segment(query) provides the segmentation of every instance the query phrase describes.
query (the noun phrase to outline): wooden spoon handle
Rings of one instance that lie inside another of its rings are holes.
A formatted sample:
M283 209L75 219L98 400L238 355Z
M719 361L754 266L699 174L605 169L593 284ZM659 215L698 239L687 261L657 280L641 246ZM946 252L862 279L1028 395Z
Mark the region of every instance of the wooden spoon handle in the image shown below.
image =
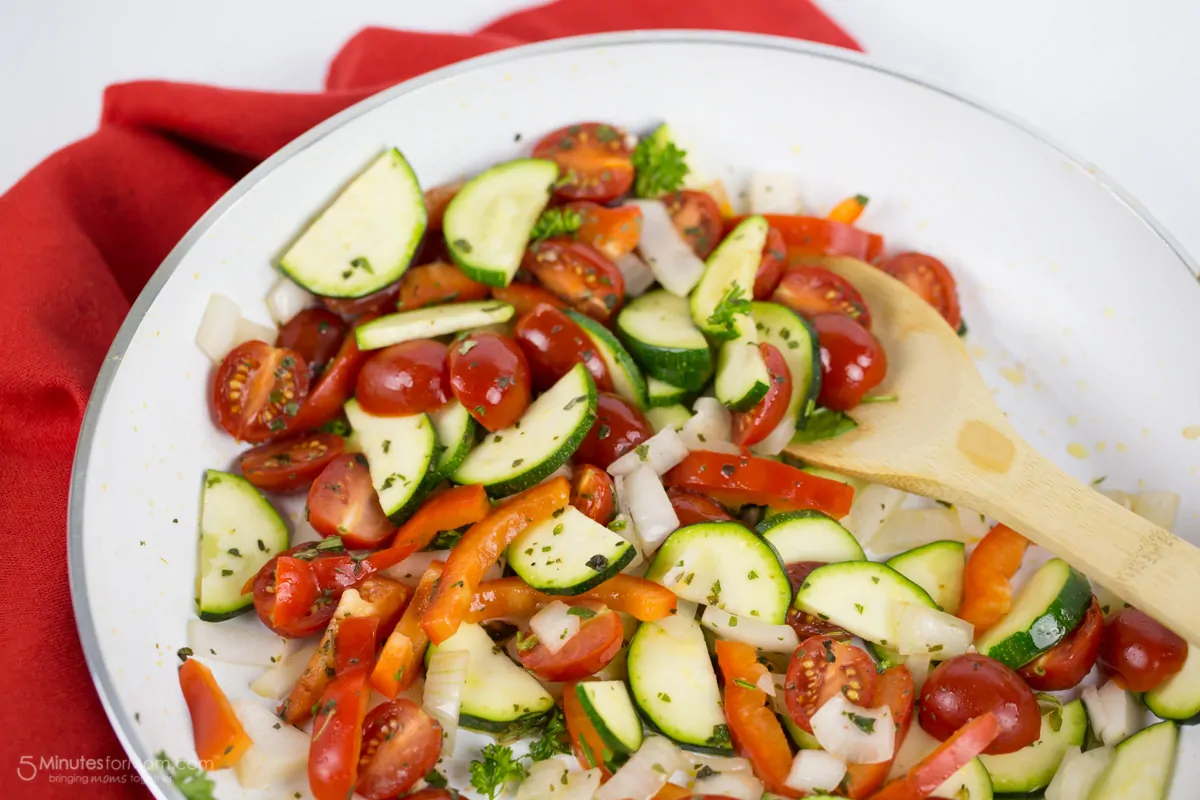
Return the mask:
M1060 557L1132 605L1148 613L1188 641L1200 643L1200 549L1112 501L1093 488L1074 479L1021 441L1012 468L1004 478L984 469L957 470L946 477L948 494L955 495L966 505L997 519Z

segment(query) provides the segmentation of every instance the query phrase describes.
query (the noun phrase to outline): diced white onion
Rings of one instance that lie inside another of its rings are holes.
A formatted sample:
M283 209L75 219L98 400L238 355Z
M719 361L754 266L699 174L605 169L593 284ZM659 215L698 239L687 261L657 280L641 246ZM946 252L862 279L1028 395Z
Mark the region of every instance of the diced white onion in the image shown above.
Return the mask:
M718 772L703 778L697 779L694 783L692 789L694 795L703 795L724 797L736 800L761 800L763 793L763 784L751 774L739 773Z
M315 643L292 652L258 676L250 685L250 689L256 694L267 699L278 700L285 696L292 688L300 677L317 647Z
M1100 489L1099 492L1107 498L1129 510L1133 510L1133 495L1127 493L1119 490L1108 490Z
M1092 727L1106 746L1116 746L1138 730L1141 715L1136 701L1131 693L1121 688L1111 679L1098 689L1092 686L1085 688L1081 695Z
M780 653L792 653L799 645L799 640L795 630L788 625L775 625L749 617L740 617L734 616L712 605L707 605L701 619L701 623L722 638L749 644L762 651Z
M615 499L618 516L629 516L629 509L627 492L626 490L624 476L619 475L613 477Z
M1115 754L1113 748L1107 746L1095 748L1084 753L1079 746L1069 746L1053 778L1044 793L1045 800L1084 800L1090 796L1093 789L1107 770Z
M621 272L624 279L625 293L627 297L636 297L642 295L656 280L655 275L641 258L634 253L628 253L616 258L615 263Z
M250 341L261 341L272 345L276 338L276 329L272 326L263 325L243 317L239 321L236 327L234 341L231 347L235 347Z
M1167 530L1173 530L1177 517L1180 500L1180 495L1174 492L1160 491L1143 491L1133 497L1133 512L1156 525Z
M643 222L638 248L641 256L660 284L668 291L680 297L686 297L700 280L705 267L704 262L697 257L690 244L682 238L663 203L656 200L638 200L631 203L642 210Z
M849 514L843 522L850 531L863 546L868 545L888 520L900 507L908 496L906 492L878 484L857 485Z
M430 550L416 552L397 564L381 571L380 575L396 581L413 588L418 585L422 576L433 561L446 559L449 551L445 550Z
M569 613L571 607L560 601L556 600L544 606L535 613L530 620L530 628L533 634L537 636L538 642L544 645L553 653L557 653L580 629L580 617Z
M753 775L753 767L747 759L739 756L722 756L688 751L681 754L686 767L690 772L689 779L705 767L715 772Z
M784 417L766 437L759 442L750 446L750 450L758 456L776 456L784 450L795 436L796 430L795 419L789 415Z
M268 667L281 662L292 650L292 641L278 636L256 624L254 628L246 627L236 621L213 623L191 618L188 623L188 645L195 655L203 659L211 659L234 664Z
M213 293L209 298L197 331L195 340L198 347L213 361L219 363L233 349L238 325L241 320L241 309L234 301L222 294Z
M786 674L773 672L769 674L776 691L772 696L772 706L774 711L779 714L786 715L790 714L786 702Z
M307 763L309 746L309 735L290 725L281 723L279 718L270 710L252 700L240 699L233 701L234 712L253 744L233 766L239 784L246 789L253 789L284 782L302 774Z
M654 622L670 635L677 638L686 639L695 635L697 627L695 616L698 606L694 602L678 599L675 613Z
M545 477L539 484L546 483L559 477L564 477L569 481L573 478L573 471L570 464L564 464Z
M748 188L750 214L800 214L803 206L796 177L789 173L776 173L761 172L750 175Z
M679 528L679 519L658 476L649 464L640 464L634 471L624 477L624 486L630 513L646 554L653 553L671 532Z
M950 614L919 604L904 604L898 616L897 633L897 649L902 655L925 654L936 654L940 659L965 654L973 641L973 625Z
M776 685L770 673L763 673L756 682L756 688L763 692L769 697L774 698L776 695Z
M803 793L815 790L830 791L838 787L845 774L847 765L829 753L821 750L800 750L796 755L784 785Z
M1128 606L1118 595L1105 587L1092 580L1091 583L1094 594L1106 618L1110 617Z
M884 554L904 551L936 541L948 540L966 542L968 538L955 511L949 508L940 506L933 508L904 508L895 510L870 541L870 547L875 553Z
M927 654L915 654L905 657L904 662L911 674L914 685L914 691L919 694L928 676L931 669L932 657Z
M731 413L726 407L713 397L699 397L695 402L693 407L695 412L683 426L679 433L684 445L691 451L710 451L734 454L740 454L740 449L732 443L732 420Z
M992 529L993 523L985 515L955 504L953 508L959 518L959 522L967 537L968 542L981 539Z
M581 772L571 770L563 759L552 758L532 764L527 776L517 788L516 800L591 800L601 783L601 772L598 767Z
M825 702L811 717L813 734L823 749L847 763L864 764L881 763L890 760L894 754L895 740L895 725L888 706L872 709L864 708L849 702L840 692ZM854 719L869 718L873 720L869 733L857 724Z
M633 472L642 464L650 464L656 475L661 476L682 461L687 455L689 451L674 428L667 427L655 434L633 450L626 453L611 463L607 470L610 475L615 476L627 475Z
M440 723L443 731L443 756L453 757L458 726L462 689L467 678L469 658L468 651L448 651L438 650L432 655L426 672L422 708Z
M319 304L318 298L285 276L281 276L266 296L266 304L273 321L280 326L284 325L303 309L315 306Z
M680 751L673 743L660 736L650 736L645 739L639 750L598 789L595 795L596 800L650 800L665 784L670 774L681 767Z

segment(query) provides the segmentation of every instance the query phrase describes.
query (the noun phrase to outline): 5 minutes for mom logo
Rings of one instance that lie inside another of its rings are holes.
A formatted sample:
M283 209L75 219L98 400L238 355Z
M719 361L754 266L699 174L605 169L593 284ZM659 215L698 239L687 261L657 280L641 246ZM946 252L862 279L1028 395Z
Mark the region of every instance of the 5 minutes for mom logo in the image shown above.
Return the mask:
M129 759L112 757L98 758L54 756L34 756L26 755L20 757L16 772L19 779L26 782L32 782L40 776L54 783L84 784L89 783L141 783L142 779ZM159 759L148 759L143 766L152 773L165 775L172 766L172 762Z

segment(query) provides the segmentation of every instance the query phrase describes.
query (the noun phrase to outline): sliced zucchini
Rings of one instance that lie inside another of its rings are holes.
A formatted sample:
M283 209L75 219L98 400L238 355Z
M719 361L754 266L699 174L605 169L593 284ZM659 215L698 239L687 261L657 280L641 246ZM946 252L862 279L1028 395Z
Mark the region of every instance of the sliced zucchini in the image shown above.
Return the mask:
M904 604L921 604L933 608L937 607L926 591L887 565L866 561L854 561L824 565L814 570L805 580L796 594L794 605L797 609L831 622L845 630L866 640L886 646L897 641L896 629Z
M779 304L767 302L753 302L752 309L760 341L771 344L779 350L788 366L792 385L787 414L794 421L797 430L805 430L808 419L815 409L820 390L821 375L817 335L810 323L786 307Z
M444 234L451 257L471 279L492 286L507 286L519 268L533 229L548 201L558 174L557 163L541 159L519 159L494 166L467 182L446 208L443 225Z
M954 798L958 800L993 800L994 792L990 776L977 756L969 761L928 795L935 798ZM910 727L888 773L887 780L891 781L905 774L942 744L914 722Z
M928 592L941 609L951 614L956 614L961 603L965 560L964 543L956 541L937 541L899 554L888 560L887 564Z
M694 395L694 392L666 383L654 377L650 377L646 380L649 409L664 407L690 404L691 399Z
M683 390L699 391L712 375L713 367L712 353L704 336L693 324L687 300L664 290L655 290L635 299L620 312L617 319L617 332L635 359L650 377Z
M1055 775L1070 746L1083 746L1088 724L1088 718L1081 700L1075 700L1041 716L1041 736L1032 744L1012 753L1001 755L982 755L978 757L990 775L994 790L1003 793L1023 793L1037 791L1047 786Z
M818 750L823 749L814 735L805 731L797 725L788 714L779 715L789 736L800 750Z
M453 479L458 484L483 484L493 497L505 496L535 485L567 461L591 428L596 418L597 393L594 381L584 365L579 363L548 390L538 397L512 426L490 434L467 455L454 474Z
M434 427L439 445L443 448L436 464L435 471L441 476L449 478L466 457L474 445L477 424L468 411L457 399L453 399L441 408L428 414Z
M1080 623L1091 601L1092 593L1088 579L1059 559L1052 559L1039 568L1015 599L1009 613L975 641L977 650L1016 670L1058 643Z
M455 333L509 320L514 315L514 308L508 304L493 300L439 305L385 315L355 327L355 334L359 350L372 350L411 340L429 338Z
M508 565L530 586L547 594L573 595L588 591L618 573L634 559L637 550L631 543L571 506L567 506L560 515L528 527L513 540L508 549Z
M683 624L672 624L670 632L651 622L640 625L629 646L627 664L632 697L644 717L658 730L680 744L690 748L726 753L732 749L728 725L722 708L721 695L702 629L694 620Z
M639 409L647 406L647 392L646 383L640 370L630 354L615 336L599 322L578 312L568 309L565 313L582 328L593 344L604 363L612 381L615 393L632 403Z
M463 727L500 736L530 729L541 718L547 715L554 706L553 698L532 675L516 664L496 645L479 624L463 623L453 635L439 645L430 645L426 655L426 662L437 650L469 652L466 681L462 688L459 724Z
M693 415L685 406L679 404L654 407L652 401L651 408L646 411L645 416L656 433L668 427L672 427L677 431L681 430L683 426Z
M390 149L376 159L346 187L305 230L281 257L279 267L295 282L317 295L350 298L364 296L396 281L407 269L427 226L427 211L422 192L415 175L398 149Z
M690 311L693 322L705 335L718 340L733 338L738 332L733 329L730 311L731 304L741 302L747 304L752 295L755 276L761 262L769 225L762 216L751 216L742 221L721 243L707 260L705 270L699 282L690 295Z
M242 594L242 586L257 574L266 562L289 547L288 529L279 514L259 490L241 476L215 470L206 470L201 503L198 596L199 619L216 622L231 618L253 607L253 594Z
M713 522L687 526L670 534L657 552L645 574L645 578L666 586L683 599L714 606L736 616L750 616L771 624L784 624L792 592L785 569L774 549L765 541L740 524L733 522Z
M639 749L643 741L643 727L624 682L617 680L588 681L575 684L575 691L582 707L606 747L619 755L631 755Z
M392 417L370 415L361 408L356 399L350 399L344 406L345 413L361 444L362 452L366 457L372 481L384 511L398 525L415 511L435 483L426 479L437 457L439 445L433 425L426 414Z
M715 385L715 395L719 401L734 411L748 411L764 397L769 389L771 378L760 349L754 319L748 314L736 315L734 322L735 337L721 344L718 356Z
M1189 643L1186 659L1181 670L1168 678L1157 687L1144 695L1143 700L1148 709L1162 719L1168 719L1182 722L1189 721L1200 715L1200 652Z
M1177 723L1168 720L1149 726L1117 745L1112 762L1087 800L1165 800L1171 779L1178 741Z
M757 530L776 551L784 565L806 562L818 562L824 564L847 561L861 561L866 559L864 552L854 536L836 520L820 512L811 510L781 512L758 523Z

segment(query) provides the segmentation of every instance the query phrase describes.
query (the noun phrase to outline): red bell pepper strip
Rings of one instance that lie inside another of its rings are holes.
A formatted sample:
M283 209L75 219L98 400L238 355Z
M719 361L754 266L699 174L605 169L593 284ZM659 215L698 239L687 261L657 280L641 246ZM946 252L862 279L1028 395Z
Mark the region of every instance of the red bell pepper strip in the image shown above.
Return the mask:
M1000 727L994 712L990 711L973 719L957 731L929 755L912 768L905 776L890 783L880 791L871 796L871 800L922 800L927 797L962 767L985 750L999 735Z
M398 531L391 545L387 548L371 555L367 559L375 569L385 569L407 558L414 553L428 546L439 532L457 529L466 525L471 525L485 518L493 509L483 485L458 486L429 498L422 506Z
M1012 597L1010 579L1018 571L1029 541L1003 524L998 524L979 542L966 563L963 585L963 598L957 616L973 624L976 637L996 624L1011 609Z
M774 711L769 707L766 693L758 687L759 679L768 674L766 667L757 661L757 651L749 644L727 640L717 640L715 645L717 658L724 680L724 708L733 742L739 753L750 761L754 771L770 792L790 797L800 797L804 794L785 785L792 764L792 754L787 737Z
M290 431L306 431L324 424L339 414L345 403L354 393L359 372L366 361L372 355L372 351L361 351L358 347L356 337L352 328L344 338L337 352L308 394L297 414L287 423ZM362 317L356 324L363 324L378 315L370 314Z
M433 644L440 644L454 634L467 614L476 589L485 571L494 564L515 537L530 526L549 518L569 504L570 482L562 476L529 489L493 510L491 514L471 527L450 551L435 598L422 621L422 627Z
M745 504L768 505L781 510L815 509L837 519L849 513L855 490L849 485L810 474L792 466L766 458L741 456L709 451L694 451L663 476L663 486L685 489L702 493L734 509Z
M378 618L352 618L339 623L335 639L335 648L338 652L338 672L322 694L314 715L308 765L309 786L316 800L344 800L352 795L357 778L362 740L362 728L370 695L368 680L374 662L375 632L379 624Z
M764 219L782 235L787 247L789 265L813 256L840 255L872 262L882 254L884 247L883 237L842 222L823 218L794 215L766 214ZM731 230L746 217L735 217L727 222L726 231Z
M371 676L371 686L390 699L395 699L398 693L410 687L421 669L421 659L428 643L428 638L421 626L421 620L432 601L444 564L440 561L432 561L424 572L414 593L413 599L390 634L379 657Z
M335 640L336 674L342 674L363 664L374 665L378 633L381 621L378 617L348 617L339 622Z
M208 668L193 658L187 658L178 672L179 683L191 716L195 750L204 769L221 769L233 766L253 744L234 712L228 699Z

